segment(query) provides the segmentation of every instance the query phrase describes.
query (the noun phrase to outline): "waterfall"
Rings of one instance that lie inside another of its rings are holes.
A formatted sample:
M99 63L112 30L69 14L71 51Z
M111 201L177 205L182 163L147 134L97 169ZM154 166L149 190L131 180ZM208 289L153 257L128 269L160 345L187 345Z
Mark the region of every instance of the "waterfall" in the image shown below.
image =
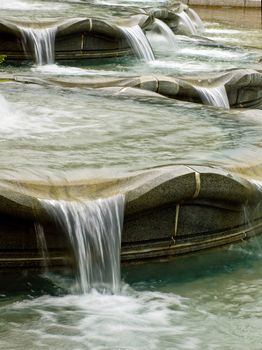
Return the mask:
M175 47L176 39L175 35L171 29L166 23L159 19L155 18L154 23L157 27L161 33L166 39L171 47Z
M32 51L37 65L50 64L54 63L55 59L55 42L56 32L57 28L55 27L38 29L32 28L19 27L23 37L23 44L25 52Z
M129 44L138 58L143 59L146 61L152 61L155 59L154 54L151 47L149 42L139 25L135 25L137 26L129 27L121 27L121 29Z
M191 17L195 23L195 24L200 31L203 32L205 29L204 25L200 17L199 16L193 9L189 8L188 9L189 17Z
M87 293L93 288L104 291L118 292L120 285L120 261L121 239L121 233L123 221L124 205L124 196L120 195L106 199L100 199L95 201L83 202L76 202L49 200L41 201L47 210L55 219L67 235L73 251L76 262L77 270L77 279L81 293Z
M193 22L189 16L185 11L181 11L183 12L178 13L178 15L180 18L181 23L189 33L189 34L193 35L197 35L197 32L195 24Z
M195 88L198 92L200 96L203 103L207 105L210 105L227 109L230 109L230 106L226 90L224 85L220 85L222 86L212 87L205 87L195 86Z

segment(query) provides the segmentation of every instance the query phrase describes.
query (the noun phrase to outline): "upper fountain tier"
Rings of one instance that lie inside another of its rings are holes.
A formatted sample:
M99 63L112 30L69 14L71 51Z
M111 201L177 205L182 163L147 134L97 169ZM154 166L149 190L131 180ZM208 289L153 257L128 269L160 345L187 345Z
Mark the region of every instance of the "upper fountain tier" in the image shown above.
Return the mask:
M143 36L145 31L153 30L155 21L163 21L175 33L189 35L196 34L198 29L201 29L201 21L196 13L183 4L176 4L170 8L152 9L136 9L136 14L128 17L121 17L117 20L112 18L112 20L97 18L73 18L65 20L56 20L45 22L27 23L6 19L0 19L0 40L1 54L5 55L7 61L17 60L34 59L38 64L47 63L51 63L55 60L67 60L101 58L109 58L127 55L133 52L137 55L137 52L130 41L130 34L132 37L134 31L125 29L136 28L141 29L138 42L142 43L142 55L138 54L139 58L146 58L143 52L147 38ZM51 60L46 59L51 56ZM138 29L134 34L137 35Z

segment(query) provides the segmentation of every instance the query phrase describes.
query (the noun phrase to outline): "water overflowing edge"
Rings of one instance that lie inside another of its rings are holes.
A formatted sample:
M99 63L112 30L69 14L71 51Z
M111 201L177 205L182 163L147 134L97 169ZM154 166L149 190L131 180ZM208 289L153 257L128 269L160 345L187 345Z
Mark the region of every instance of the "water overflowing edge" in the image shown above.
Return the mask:
M51 200L41 200L40 203L59 225L67 236L74 254L74 260L76 264L78 287L81 293L85 294L94 288L100 290L116 293L120 288L121 279L120 268L121 234L123 225L124 209L124 204L125 200L123 195L116 195L118 196L93 201L81 202L75 202Z

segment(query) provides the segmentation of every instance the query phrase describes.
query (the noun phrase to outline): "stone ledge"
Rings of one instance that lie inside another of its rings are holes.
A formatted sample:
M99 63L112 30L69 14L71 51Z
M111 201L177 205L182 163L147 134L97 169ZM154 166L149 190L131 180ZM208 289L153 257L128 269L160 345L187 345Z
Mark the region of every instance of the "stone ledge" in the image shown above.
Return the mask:
M232 0L230 1L226 0L182 0L182 2L188 5L207 6L224 6L241 7L260 8L261 6L261 1L259 0Z

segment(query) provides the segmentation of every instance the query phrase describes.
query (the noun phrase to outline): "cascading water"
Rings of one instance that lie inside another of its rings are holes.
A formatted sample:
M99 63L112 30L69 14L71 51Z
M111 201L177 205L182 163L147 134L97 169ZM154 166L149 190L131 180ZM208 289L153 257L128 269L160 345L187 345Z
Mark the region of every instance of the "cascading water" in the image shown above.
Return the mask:
M42 225L38 223L36 223L35 226L36 239L37 243L37 247L43 259L43 265L46 269L48 266L48 250L45 237L44 230Z
M120 288L120 264L121 232L123 223L124 203L124 196L119 195L106 199L101 199L84 203L80 202L74 202L50 200L46 200L42 202L46 209L55 219L68 236L70 242L74 253L78 272L78 281L80 290L83 294L87 293L93 288L104 291L117 292Z
M57 28L55 27L37 29L39 28L31 28L19 27L23 37L24 43L23 43L25 52L32 51L37 65L52 64L55 60L55 40Z
M151 61L155 60L154 54L149 42L140 26L136 25L137 26L129 27L121 27L121 29L127 40L129 44L138 58L140 59L144 59L146 61Z
M188 7L188 11L189 17L191 17L195 23L198 30L199 29L202 33L205 29L204 25L200 17L199 16L193 9L189 8Z
M175 47L176 39L175 35L168 25L166 23L159 19L155 18L154 23L154 24L158 29L161 33L166 39L171 47Z
M178 13L178 15L180 18L181 23L185 28L185 29L189 34L193 35L197 35L197 31L196 27L194 23L189 16L185 11L181 11L183 12Z
M200 96L203 103L207 105L211 105L217 107L225 108L226 109L230 109L230 106L226 90L224 85L220 85L222 86L212 87L205 87L195 86L195 88L198 92Z

